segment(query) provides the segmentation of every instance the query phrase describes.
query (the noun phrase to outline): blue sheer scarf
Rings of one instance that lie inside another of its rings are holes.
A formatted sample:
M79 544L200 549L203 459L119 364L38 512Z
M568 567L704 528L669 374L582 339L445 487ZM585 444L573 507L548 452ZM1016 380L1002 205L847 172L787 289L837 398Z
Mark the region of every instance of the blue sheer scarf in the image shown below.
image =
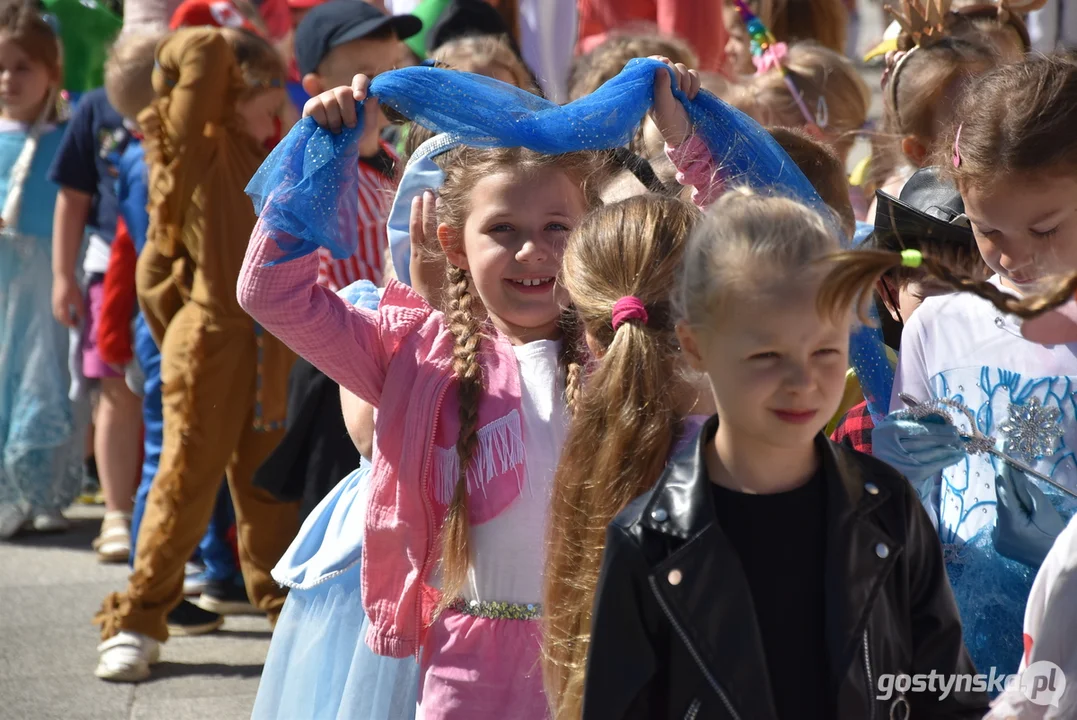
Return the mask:
M562 107L500 81L478 75L424 66L401 69L380 75L371 82L370 96L435 132L452 133L464 144L482 147L523 147L545 154L608 149L627 145L652 103L655 72L669 69L655 60L637 59L593 93ZM308 117L298 123L265 161L246 188L264 229L285 254L281 262L301 257L324 247L338 260L354 255L358 242L358 142L362 132L362 109L359 124L335 134L319 127ZM831 217L820 197L796 165L766 131L753 120L705 91L691 101L675 88L674 94L684 105L697 133L711 152L726 185L745 185L759 191L794 198ZM863 329L853 335L853 362L863 345L876 359L882 351L878 331ZM890 395L881 396L882 388L871 389L872 378L858 372L870 406L885 413Z

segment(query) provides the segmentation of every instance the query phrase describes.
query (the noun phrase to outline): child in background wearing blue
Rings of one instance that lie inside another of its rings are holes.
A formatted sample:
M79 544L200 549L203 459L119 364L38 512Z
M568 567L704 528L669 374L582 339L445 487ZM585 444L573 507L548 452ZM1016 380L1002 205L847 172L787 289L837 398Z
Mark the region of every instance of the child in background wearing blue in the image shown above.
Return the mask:
M61 512L78 494L83 448L82 430L85 426L67 395L70 378L67 367L68 337L63 328L55 324L51 315L51 244L53 208L59 188L45 176L48 165L59 148L64 126L57 125L56 106L61 80L60 45L54 30L33 5L9 1L0 7L0 91L4 95L0 116L0 192L3 227L0 237L0 539L8 539L28 523L34 530L60 530L68 525Z

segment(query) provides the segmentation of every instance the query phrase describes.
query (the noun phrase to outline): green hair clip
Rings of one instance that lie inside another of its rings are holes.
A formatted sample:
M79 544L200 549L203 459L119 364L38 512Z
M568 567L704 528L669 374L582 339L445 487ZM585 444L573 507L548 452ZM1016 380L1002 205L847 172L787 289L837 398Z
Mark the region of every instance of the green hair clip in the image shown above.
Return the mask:
M914 249L906 249L901 252L901 264L903 267L918 268L923 264L923 256L921 251Z

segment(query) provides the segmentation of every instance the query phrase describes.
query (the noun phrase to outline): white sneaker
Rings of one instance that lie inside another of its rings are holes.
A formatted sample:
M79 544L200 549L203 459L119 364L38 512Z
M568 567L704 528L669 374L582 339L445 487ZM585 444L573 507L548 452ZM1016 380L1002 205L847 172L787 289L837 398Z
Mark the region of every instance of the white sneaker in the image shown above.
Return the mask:
M58 510L52 510L37 513L33 515L31 525L32 529L37 532L44 533L55 533L64 532L70 529L70 523L62 513Z
M160 643L154 639L138 633L122 631L118 634L98 645L99 662L95 670L96 677L104 680L118 682L141 682L150 676L150 666L160 659Z
M0 504L0 540L7 540L14 536L23 526L26 521L29 514L28 510L23 505L11 503Z

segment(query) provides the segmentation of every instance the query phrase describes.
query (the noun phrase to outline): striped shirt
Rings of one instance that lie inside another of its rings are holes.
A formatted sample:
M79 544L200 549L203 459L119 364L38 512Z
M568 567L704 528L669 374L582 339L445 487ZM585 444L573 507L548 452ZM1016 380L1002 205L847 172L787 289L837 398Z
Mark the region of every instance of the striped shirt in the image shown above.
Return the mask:
M382 142L382 153L372 158L363 158L359 161L358 226L358 248L351 257L340 260L334 259L327 249L318 249L319 261L318 283L335 293L358 280L369 280L377 285L381 283L387 247L386 225L395 189L393 166L398 158L389 144Z

